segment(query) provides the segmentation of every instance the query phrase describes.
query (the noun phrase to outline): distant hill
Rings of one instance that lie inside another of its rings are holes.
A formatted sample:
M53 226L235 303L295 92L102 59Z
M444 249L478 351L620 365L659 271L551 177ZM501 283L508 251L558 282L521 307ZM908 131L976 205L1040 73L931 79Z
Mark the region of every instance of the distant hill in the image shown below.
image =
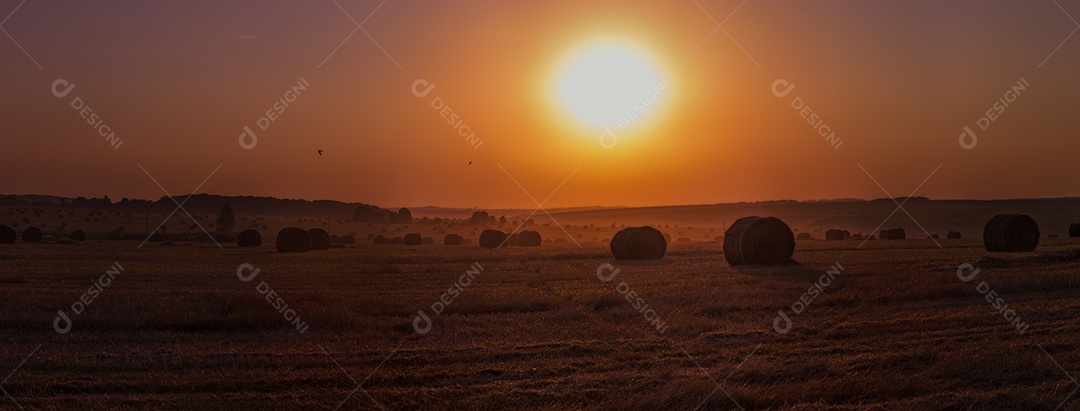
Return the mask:
M218 212L224 204L229 203L236 214L277 215L303 215L316 216L351 217L358 207L365 206L387 213L391 211L363 203L351 203L329 200L314 201L290 199L281 199L270 197L238 196L226 196L207 194L192 195L185 203L185 196L177 196L175 202L166 196L155 201L122 199L115 202L108 198L74 198L38 195L0 195L0 206L11 207L70 207L134 212L170 213L177 208L176 202L183 202L185 210L194 214L213 214Z

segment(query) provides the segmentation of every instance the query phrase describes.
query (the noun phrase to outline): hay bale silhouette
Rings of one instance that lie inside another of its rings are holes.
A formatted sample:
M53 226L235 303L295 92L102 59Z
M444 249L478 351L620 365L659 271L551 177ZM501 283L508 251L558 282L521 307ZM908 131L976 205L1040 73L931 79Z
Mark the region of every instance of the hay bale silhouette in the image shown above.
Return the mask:
M394 237L390 240L390 244L395 245L403 245L404 243L404 241L402 237Z
M610 250L616 259L625 260L655 260L662 259L666 252L667 241L664 234L650 226L625 228L617 233L610 242Z
M251 229L247 229L242 231L237 235L236 242L239 247L260 247L262 243L261 235L258 231Z
M842 239L845 240L850 240L853 238L852 237L851 233L847 230L842 230Z
M796 240L801 241L808 241L813 239L809 233L802 232L804 233L800 233L796 236ZM722 237L717 237L720 238Z
M865 239L869 240L877 240L877 239L874 235L871 235Z
M856 234L851 237L852 240L861 241L859 240L864 240L864 236L860 234Z
M731 266L748 265L776 265L790 262L794 251L795 243L794 236L789 226L779 219L772 217L765 217L751 216L738 219L725 233L724 253L727 260Z
M507 235L503 232L498 230L488 229L480 233L479 245L484 248L495 248L502 247L507 239Z
M25 242L39 242L43 240L43 234L39 227L29 227L23 231L22 236L22 240Z
M422 244L428 245L433 244L434 244L435 240L431 237L424 237L422 240Z
M524 231L519 234L517 241L519 246L534 247L541 246L542 242L542 238L540 234L536 231Z
M390 240L386 237L382 235L377 235L373 240L374 244L379 245L384 245L388 244Z
M460 235L454 234L447 234L444 238L443 243L448 246L457 246L463 244L464 240Z
M331 245L329 234L324 230L320 228L314 228L307 231L311 241L311 250L328 250Z
M1021 214L1002 214L994 217L985 225L983 238L985 248L990 252L1029 252L1036 249L1041 235L1037 222L1029 216Z
M289 253L309 252L312 248L312 241L308 231L294 227L287 227L280 230L276 239L276 247L279 252Z
M957 231L949 231L947 234L947 239L961 239L962 237L961 233Z
M417 246L422 244L423 240L422 235L415 233L409 233L404 236L403 241L403 245Z
M340 237L340 240L341 244L351 245L356 243L356 239L354 235L350 234L349 235L345 235Z
M1072 237L1080 237L1080 223L1075 223L1077 224L1071 224L1069 228L1069 236Z
M827 231L825 237L826 241L839 241L844 239L843 231L836 229L831 229Z
M75 230L69 235L70 239L76 241L81 242L86 241L86 237L87 237L85 232L81 230Z
M882 230L881 233L881 239L892 240L906 240L906 231L901 228L892 228L894 229Z
M17 235L14 229L6 225L0 225L0 244L15 244L17 237Z

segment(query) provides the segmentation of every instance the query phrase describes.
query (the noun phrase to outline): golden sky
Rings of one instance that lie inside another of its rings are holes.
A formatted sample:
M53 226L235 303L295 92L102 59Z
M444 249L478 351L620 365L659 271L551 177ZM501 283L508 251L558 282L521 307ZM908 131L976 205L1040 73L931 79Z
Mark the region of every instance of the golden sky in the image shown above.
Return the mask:
M156 198L164 194L154 180L174 195L187 195L206 179L199 192L368 202L384 206L532 207L550 197L545 207L605 205L667 205L769 200L882 197L907 195L925 182L916 194L936 198L1002 198L1080 196L1080 175L1071 169L1079 146L1077 104L1080 38L1072 37L1080 7L1051 1L872 2L656 1L449 2L340 0L336 2L237 1L68 3L44 1L4 3L2 28L15 40L0 37L4 149L0 151L1 193ZM613 148L599 143L604 126L580 117L569 106L593 104L587 91L568 104L559 92L570 74L586 75L571 91L625 78L635 67L607 71L589 64L609 54L588 52L596 44L611 45L647 62L665 86L628 127L609 126L619 137ZM259 140L249 151L238 142L246 126ZM958 141L967 126L979 141L969 150ZM99 135L103 125L117 136L113 143ZM463 126L476 135L472 143L458 133ZM818 133L824 129L836 134L832 143Z

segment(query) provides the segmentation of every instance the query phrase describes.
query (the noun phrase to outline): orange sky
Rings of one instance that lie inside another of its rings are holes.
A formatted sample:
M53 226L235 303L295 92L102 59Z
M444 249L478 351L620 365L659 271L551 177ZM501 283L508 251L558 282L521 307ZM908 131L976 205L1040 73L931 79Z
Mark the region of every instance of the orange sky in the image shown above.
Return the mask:
M941 166L917 194L934 198L1080 197L1080 174L1070 169L1079 146L1076 104L1080 38L1069 38L1080 8L1051 1L774 2L706 1L405 2L341 0L341 9L333 2L260 1L157 3L118 1L107 5L27 2L1 25L16 41L0 37L4 150L0 151L1 193L157 198L164 193L139 169L140 164L173 195L186 195L221 165L199 192L368 202L384 206L533 207L533 202L516 182L541 202L565 180L545 206L654 205L885 196L860 165L894 196L907 195ZM552 80L569 52L601 36L635 44L662 70L669 85L653 117L620 134L618 146L605 150L596 140L602 129L578 123L550 98ZM475 149L430 105L437 96L484 142ZM790 105L798 97L844 142L836 150ZM258 119L301 80L308 85L266 130L258 129ZM114 150L71 104L76 97L124 142ZM1029 84L985 131L977 123L1019 81ZM245 126L256 130L259 144L247 151L237 142ZM966 125L978 134L978 146L968 151L957 140ZM76 85L69 94L56 98L52 86L58 78ZM772 85L780 78L796 86L788 95L776 97ZM418 78L436 86L422 99L411 91ZM19 2L5 2L0 14L7 16Z

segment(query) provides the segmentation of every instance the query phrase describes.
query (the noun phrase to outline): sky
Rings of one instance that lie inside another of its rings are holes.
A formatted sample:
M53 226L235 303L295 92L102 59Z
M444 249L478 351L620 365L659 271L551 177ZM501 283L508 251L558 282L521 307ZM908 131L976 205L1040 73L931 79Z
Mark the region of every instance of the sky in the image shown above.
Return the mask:
M1080 116L1076 116L1080 61L1079 4L1052 1L593 1L296 1L79 2L1 1L0 71L3 148L0 152L0 193L143 198L200 193L355 201L386 206L511 208L701 204L788 199L872 198L914 195L951 200L1080 196L1080 174L1074 171ZM614 50L647 63L641 66L597 67ZM581 107L618 112L643 108L638 116L585 118Z

